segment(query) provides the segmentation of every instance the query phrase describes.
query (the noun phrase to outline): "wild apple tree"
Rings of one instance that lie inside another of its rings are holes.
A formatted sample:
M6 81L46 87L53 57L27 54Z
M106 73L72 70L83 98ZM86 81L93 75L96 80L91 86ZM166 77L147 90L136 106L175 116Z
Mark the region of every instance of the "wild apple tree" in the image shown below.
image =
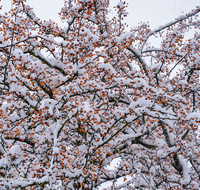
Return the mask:
M64 5L59 14L66 27L62 28L52 21L43 21L38 18L25 0L13 0L13 10L0 16L0 153L0 184L2 189L87 189L91 190L98 189L102 184L109 189L200 189L200 137L199 132L200 110L200 32L199 7L167 24L162 26L155 30L151 30L148 24L142 23L127 32L123 19L127 14L125 2L121 1L116 5L116 16L112 18L108 17L109 9L109 0L65 0ZM152 37L159 37L161 42L159 47L153 47L150 42ZM117 157L118 161L114 168L106 167ZM184 34L192 29L193 33L190 39L186 39ZM124 181L119 183L119 178Z

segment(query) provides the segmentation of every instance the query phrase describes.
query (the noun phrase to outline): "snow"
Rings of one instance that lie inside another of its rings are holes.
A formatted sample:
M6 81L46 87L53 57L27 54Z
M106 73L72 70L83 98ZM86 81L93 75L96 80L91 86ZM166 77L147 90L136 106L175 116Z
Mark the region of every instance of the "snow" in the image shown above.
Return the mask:
M115 38L116 42L120 43L124 41L126 39L132 36L134 34L131 32L127 32L123 33L120 37L117 37Z
M145 97L143 97L139 99L135 102L133 102L129 105L129 109L130 108L134 109L139 106L143 107L143 106L147 107L151 105L152 104L150 100L145 99Z
M134 80L133 78L133 83L136 83L132 86L139 88L141 87L146 88L150 88L146 81L147 80L145 80L141 78L135 78Z
M87 42L89 42L92 38L92 43L98 42L100 40L99 36L98 36L93 33L88 29L85 28L84 31L80 31L80 34L88 36L87 37Z
M108 71L109 75L110 74L118 75L117 74L115 70L110 63L106 63L102 62L98 65L98 68L102 69L106 69L104 70Z
M200 188L197 182L193 181L192 180L191 185L192 189L199 189Z
M147 184L145 180L141 177L138 176L137 181L134 181L134 185L135 187L146 186Z
M165 122L167 122L171 123L172 122L166 119L170 119L168 118L172 119L176 119L175 115L174 117L174 111L173 113L172 109L168 109L167 111L167 109L162 107L159 105L155 105L154 108L155 111L162 112L166 114L161 116L164 118L166 118Z
M10 166L10 162L9 162L7 157L0 159L0 166Z
M22 86L17 86L16 84L12 83L10 85L10 91L19 92L24 96L25 96L27 91L26 87ZM14 78L13 76L11 79Z
M162 63L156 63L158 64L154 64L150 66L152 70L160 68L161 64Z
M166 130L167 128L167 132L169 139L169 141L171 146L175 144L176 135L172 133L174 132L170 131L169 127L167 125ZM171 128L173 129L173 125Z
M183 91L185 87L185 86L187 83L187 81L185 80L181 80L180 79L179 84L182 85Z
M57 146L57 142L58 138L57 140L58 133L61 127L61 124L59 120L57 120L57 123L55 128L53 132L54 134L53 142L54 140L53 149L53 155L51 159L50 166L50 167L47 171L47 176L52 175L54 166L54 160L55 154L60 152L58 147ZM56 180L54 178L50 177L49 176L50 187L52 187L52 183Z
M17 179L13 178L9 178L5 180L4 178L2 179L0 177L0 181L1 180L3 180L3 184L6 185L11 188L13 186L17 186L19 185L23 187L26 187L35 183L35 181L31 179L28 179L26 180L22 178L15 178Z
M188 120L193 119L191 118L195 119L193 118L200 120L200 112L195 112L188 114L189 115L185 118Z
M0 36L0 45L4 42L4 37L1 33ZM2 46L0 46L0 47L1 47Z
M93 111L92 107L88 101L86 101L82 103L82 107L83 111L88 112Z
M16 154L19 154L21 151L21 149L19 145L14 145L9 149L9 153L14 154L12 155Z
M119 6L120 9L124 7L124 6L123 2L120 2L116 5Z
M191 180L190 175L190 168L188 167L187 160L182 157L183 156L178 155L178 158L183 168L183 172L182 170L183 176L185 178L181 179L180 180L181 184L188 184L190 181Z
M157 153L158 157L163 158L164 158L173 153L177 152L180 147L176 147L175 146L165 149L161 149L157 151ZM166 143L163 139L163 148L164 146L165 144L166 146Z
M131 122L135 120L137 117L138 119L138 116L132 115L133 116L129 115L128 115L126 119L128 121L126 122ZM128 114L128 110L127 108L127 112ZM132 129L131 131L133 132Z
M40 109L45 108L50 108L48 110L51 115L53 115L54 112L53 111L55 106L57 102L56 100L50 99L43 99L40 103L40 108L39 106Z

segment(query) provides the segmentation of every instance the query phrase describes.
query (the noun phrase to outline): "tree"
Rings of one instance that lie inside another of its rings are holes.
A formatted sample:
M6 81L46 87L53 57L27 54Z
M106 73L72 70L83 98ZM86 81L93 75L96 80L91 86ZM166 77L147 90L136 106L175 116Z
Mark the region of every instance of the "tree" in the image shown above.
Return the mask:
M126 33L125 25L122 21L127 14L126 10L126 3L121 1L116 7L116 17L109 19L108 14L109 0L65 0L59 16L66 23L66 27L62 28L52 21L43 21L37 18L30 6L26 5L25 0L13 0L13 10L0 16L0 97L1 101L0 110L0 130L1 134L0 157L0 172L2 189L96 189L106 182L110 182L108 189L199 189L200 183L200 145L199 128L200 114L199 110L200 94L199 72L200 68L200 22L198 18L200 7L155 30L151 30L148 24L143 23ZM155 48L149 43L152 36L161 38L160 48ZM106 167L117 157L119 162L113 170ZM195 32L192 38L187 40L184 36L192 28ZM117 179L124 179L122 184L117 183Z

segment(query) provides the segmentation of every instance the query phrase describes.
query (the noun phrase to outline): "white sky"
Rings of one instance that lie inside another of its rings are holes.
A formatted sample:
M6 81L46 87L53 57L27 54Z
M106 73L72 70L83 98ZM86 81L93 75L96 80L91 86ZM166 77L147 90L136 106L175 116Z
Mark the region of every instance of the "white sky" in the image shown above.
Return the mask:
M163 25L168 22L173 20L177 17L181 15L183 10L186 13L190 11L200 4L200 0L126 0L129 4L127 11L130 12L128 16L124 21L129 24L130 28L136 26L140 21L145 22L149 21L152 30L161 25ZM34 11L38 17L44 20L50 19L57 22L61 25L60 19L59 18L58 13L63 5L63 0L27 0L27 4L34 8ZM3 5L3 11L0 11L1 15L4 11L8 11L11 7L12 0L0 0L0 5ZM110 0L112 7L117 4L120 0Z

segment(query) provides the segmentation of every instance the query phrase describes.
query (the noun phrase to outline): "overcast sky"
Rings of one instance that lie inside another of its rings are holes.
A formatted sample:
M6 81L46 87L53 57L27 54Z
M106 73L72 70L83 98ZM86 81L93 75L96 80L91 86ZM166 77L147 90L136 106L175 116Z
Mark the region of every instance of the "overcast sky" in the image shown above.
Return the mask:
M128 9L129 15L125 20L129 25L133 27L137 25L140 21L145 22L149 21L152 30L161 25L163 25L181 15L183 10L186 13L190 11L200 4L200 0L126 0L127 3L129 3ZM58 13L63 5L64 0L26 0L29 5L34 8L34 10L37 16L38 17L44 20L50 19L55 21L62 25L59 18ZM11 4L12 0L1 0L0 4L4 6L3 11L0 12L7 11L11 8ZM111 0L111 7L117 4L120 0Z

